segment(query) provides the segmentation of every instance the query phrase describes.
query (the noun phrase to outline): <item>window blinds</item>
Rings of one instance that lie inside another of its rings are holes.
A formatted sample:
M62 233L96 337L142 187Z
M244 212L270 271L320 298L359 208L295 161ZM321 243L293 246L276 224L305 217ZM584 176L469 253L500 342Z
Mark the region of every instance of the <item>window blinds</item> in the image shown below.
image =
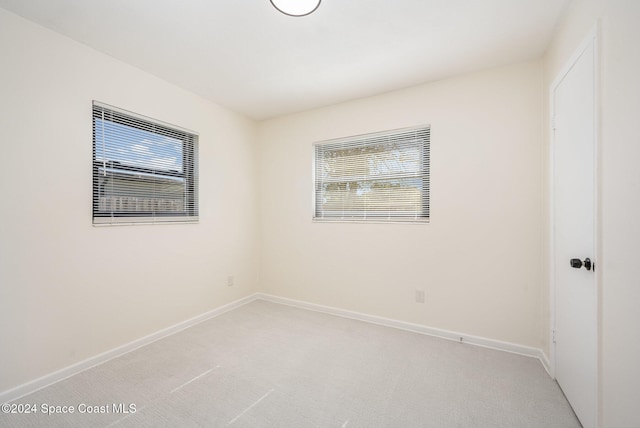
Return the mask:
M314 145L315 159L315 207L314 220L362 220L385 221L429 221L430 126L423 127L391 131L317 143Z
M193 222L198 221L197 134L106 105L94 102L93 109L93 224L176 222Z

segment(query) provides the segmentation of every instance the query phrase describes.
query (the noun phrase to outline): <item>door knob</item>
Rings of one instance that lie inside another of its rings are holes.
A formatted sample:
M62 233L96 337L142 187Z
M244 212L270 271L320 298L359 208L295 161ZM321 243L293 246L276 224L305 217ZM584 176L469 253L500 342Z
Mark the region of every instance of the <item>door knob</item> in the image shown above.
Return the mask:
M584 266L589 272L591 270L593 265L591 260L589 259L591 258L587 258L583 261L574 258L570 260L570 264L572 268L574 268L578 269Z

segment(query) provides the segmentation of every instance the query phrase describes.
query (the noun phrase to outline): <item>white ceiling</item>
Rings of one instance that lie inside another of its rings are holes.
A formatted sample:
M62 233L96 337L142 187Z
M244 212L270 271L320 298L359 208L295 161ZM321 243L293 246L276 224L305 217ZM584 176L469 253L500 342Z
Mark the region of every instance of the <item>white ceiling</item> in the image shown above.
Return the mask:
M458 74L538 58L545 52L555 24L570 0L324 0L315 14L298 18L286 16L275 10L269 0L0 0L0 6L247 116L258 120L372 95Z

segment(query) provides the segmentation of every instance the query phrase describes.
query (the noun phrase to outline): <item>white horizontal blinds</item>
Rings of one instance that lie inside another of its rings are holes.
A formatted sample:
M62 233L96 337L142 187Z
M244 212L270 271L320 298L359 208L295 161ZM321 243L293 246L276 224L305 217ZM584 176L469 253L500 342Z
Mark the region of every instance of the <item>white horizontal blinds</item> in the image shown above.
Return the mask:
M315 144L315 219L368 220L395 220L426 221L429 217L429 162L430 126L367 135Z
M153 120L94 103L93 108L93 213L94 223L196 221L198 217L197 180L197 135Z

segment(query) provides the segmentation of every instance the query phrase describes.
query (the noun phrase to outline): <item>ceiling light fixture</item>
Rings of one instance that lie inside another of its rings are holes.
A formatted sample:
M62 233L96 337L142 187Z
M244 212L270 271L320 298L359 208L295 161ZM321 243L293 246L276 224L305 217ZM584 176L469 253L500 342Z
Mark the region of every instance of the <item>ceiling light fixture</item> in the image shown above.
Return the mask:
M320 6L321 0L269 0L275 8L282 13L290 16L299 17L308 15L312 13Z

